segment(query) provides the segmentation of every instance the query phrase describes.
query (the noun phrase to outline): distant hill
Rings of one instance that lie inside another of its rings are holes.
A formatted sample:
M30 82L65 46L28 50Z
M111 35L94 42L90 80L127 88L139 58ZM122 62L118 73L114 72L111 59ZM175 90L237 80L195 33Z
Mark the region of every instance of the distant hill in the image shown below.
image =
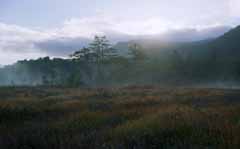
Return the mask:
M240 26L237 27L227 32L223 35L219 37L206 40L197 41L189 42L176 42L167 40L159 39L153 38L155 39L150 39L132 40L128 42L120 42L115 45L115 48L120 50L124 52L122 53L127 53L128 49L128 45L132 43L136 43L142 46L143 50L144 48L146 52L147 53L155 55L158 54L162 54L163 52L176 50L182 53L187 53L192 54L196 53L198 56L202 54L206 56L207 55L211 53L211 55L213 54L221 56L229 56L236 57L240 56Z
M222 56L230 58L239 58L240 54L240 26L239 26L235 28L226 33L222 36L216 39L209 44L210 49L214 51L214 52L220 56Z
M176 63L180 64L180 68L178 71L183 73L182 75L187 77L185 79L191 78L191 76L199 77L199 80L208 78L208 80L216 80L220 81L233 80L238 80L240 73L240 26L239 26L227 32L223 35L219 37L206 40L190 42L173 42L159 39L140 40L136 40L123 43L117 44L116 48L122 49L123 48L127 49L127 45L133 42L141 45L147 55L152 58L158 59L159 65L168 66L172 59L178 59Z
M235 49L239 49L240 44L239 39L240 41L240 26L239 26L235 28L226 33L222 36L221 36L212 42L212 44L217 44L215 45L219 47L216 48L223 48L221 49L226 48Z
M196 59L198 56L200 59L204 59L204 57L210 57L215 60L219 62L227 64L232 63L238 61L238 60L240 56L240 25L221 36L217 38L198 42L186 43L181 46L179 46L174 50L181 50L193 55L195 55Z
M239 86L240 82L240 44L238 41L240 38L240 27L236 27L218 38L214 38L206 40L187 42L175 42L167 40L153 38L132 40L127 42L119 42L113 47L118 50L121 55L124 56L129 54L129 44L136 43L140 45L142 52L141 52L144 56L139 59L134 59L131 57L119 57L102 63L100 71L99 70L99 63L64 59L51 59L48 57L35 60L30 60L20 61L15 64L0 69L0 85L57 85L82 86L113 85L119 86L124 85L150 85L154 84L159 85L172 85L207 86L226 87L223 85L232 86Z

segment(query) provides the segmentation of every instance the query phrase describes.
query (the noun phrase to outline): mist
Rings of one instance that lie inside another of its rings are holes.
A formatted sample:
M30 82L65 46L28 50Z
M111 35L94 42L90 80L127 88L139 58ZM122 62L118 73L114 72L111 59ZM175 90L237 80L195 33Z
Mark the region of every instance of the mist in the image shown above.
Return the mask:
M1 13L0 18L0 85L11 86L19 86L24 85L29 86L48 85L59 86L71 85L80 86L101 86L148 85L199 86L214 86L219 87L230 86L238 86L239 78L239 62L238 57L240 56L238 39L240 38L239 23L239 9L237 0L206 0L196 1L184 0L180 1L174 0L170 2L162 0L142 0L136 5L136 0L130 1L124 0L120 2L115 2L108 0L104 0L100 2L95 0L87 1L78 1L74 0L70 2L66 0L56 1L43 0L38 2L33 2L29 0L23 2L3 0L0 4ZM98 60L101 55L97 54L96 46L94 52L91 44L94 40L94 36L106 36L108 47L104 51L109 51L110 47L115 50L115 54L111 53L110 56L104 56L109 52L102 52L102 60ZM133 50L128 47L135 44L138 49ZM75 54L73 53L78 54L77 60L69 56ZM83 53L90 50L91 52ZM86 54L82 57L82 53Z
M100 61L90 53L80 54L76 59L69 56L64 59L60 58L55 58L45 57L32 60L23 60L11 65L6 66L0 69L0 85L5 86L40 86L44 85L51 86L70 86L93 87L116 87L136 85L140 86L149 85L159 86L192 87L219 88L239 88L240 78L239 55L235 51L229 50L225 47L237 47L236 42L232 42L234 37L239 35L239 26L217 37L198 41L187 41L172 39L164 40L161 38L152 38L154 37L133 39L128 41L108 44L109 40L106 40L106 45L110 46L109 50L114 50L114 54L108 53ZM62 38L64 39L53 40L35 44L38 46L49 51L53 54L60 50L60 54L71 55L75 52L75 47L79 47L78 53L85 49L83 47L91 49L91 45L96 41L85 40L86 43L78 43L78 39L75 40ZM135 49L131 49L131 45L136 45ZM224 48L222 45L222 41L226 42ZM68 49L72 49L71 53L67 53ZM88 57L92 55L94 57Z

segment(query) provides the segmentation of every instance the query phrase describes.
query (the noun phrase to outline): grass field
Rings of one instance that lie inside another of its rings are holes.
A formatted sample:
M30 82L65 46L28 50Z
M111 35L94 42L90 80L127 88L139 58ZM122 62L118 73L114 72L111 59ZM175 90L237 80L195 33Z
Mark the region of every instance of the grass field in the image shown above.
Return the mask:
M203 89L173 88L145 87L133 87L108 89L50 88L38 87L34 88L21 87L17 88L10 87L0 88L0 148L3 149L105 149L149 149L154 148L165 149L219 149L223 148L236 149L240 148L240 90Z

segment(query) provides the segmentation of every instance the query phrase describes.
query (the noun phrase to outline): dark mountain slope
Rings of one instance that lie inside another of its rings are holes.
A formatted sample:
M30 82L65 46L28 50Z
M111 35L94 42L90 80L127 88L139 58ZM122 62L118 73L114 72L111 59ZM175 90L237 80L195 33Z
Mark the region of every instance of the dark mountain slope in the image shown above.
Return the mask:
M240 55L240 26L238 26L218 38L199 41L191 42L177 42L165 41L160 39L158 39L133 40L128 42L123 42L116 44L115 48L120 50L121 51L125 51L122 53L128 53L126 52L128 49L128 45L132 43L136 43L142 46L146 53L156 56L157 55L163 55L164 53L168 53L174 51L178 51L184 55L191 55L195 57L196 58L210 57L214 56L217 57L222 57L223 59L228 58L226 59L233 58L238 58Z
M222 36L216 39L209 44L209 47L214 51L216 55L222 56L222 58L234 59L239 58L240 54L240 26L237 27L226 33Z

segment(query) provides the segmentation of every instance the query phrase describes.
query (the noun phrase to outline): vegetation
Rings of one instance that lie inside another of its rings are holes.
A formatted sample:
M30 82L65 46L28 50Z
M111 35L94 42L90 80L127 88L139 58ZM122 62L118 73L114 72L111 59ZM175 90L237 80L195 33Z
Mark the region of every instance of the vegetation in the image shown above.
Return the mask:
M43 85L48 86L62 86L101 87L135 85L142 85L183 86L193 86L232 87L239 86L240 80L240 62L239 58L240 54L237 48L240 47L235 39L240 35L239 26L237 28L216 39L205 41L189 43L170 43L143 41L133 41L125 43L121 46L118 44L112 47L105 36L102 37L96 36L90 45L81 49L71 54L69 59L58 59L60 58L51 59L47 57L34 60L28 60L20 61L13 65L0 68L0 85L9 86L20 86L24 85L29 86ZM124 47L128 49L128 53L122 54Z
M100 36L95 36L93 41L88 48L83 48L78 51L77 50L74 54L70 55L71 58L75 60L78 60L86 62L94 62L98 63L102 62L107 59L112 59L110 58L114 57L115 51L115 49L110 46L109 42L106 37L107 36L98 37Z
M35 149L56 149L62 148L67 149L74 148L105 149L116 148L123 149L167 148L171 149L176 148L212 148L210 149L229 148L233 149L240 147L240 115L239 90L201 89L189 89L179 88L171 89L146 86L144 87L133 87L104 89L70 88L23 88L9 87L0 89L0 95L1 99L0 104L0 146L4 149L26 149L30 148Z

